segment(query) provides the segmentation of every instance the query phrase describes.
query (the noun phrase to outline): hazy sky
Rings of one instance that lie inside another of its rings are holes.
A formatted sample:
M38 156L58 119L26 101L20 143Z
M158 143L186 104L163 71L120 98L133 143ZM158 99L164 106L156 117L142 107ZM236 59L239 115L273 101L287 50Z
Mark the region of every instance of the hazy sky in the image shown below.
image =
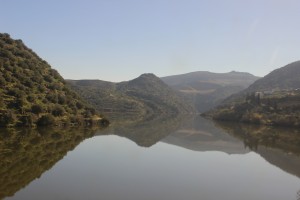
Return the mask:
M128 80L136 77L143 73L152 72L159 76L163 76L198 71L227 72L234 70L248 72L262 77L274 69L300 59L300 0L0 0L0 32L7 32L15 39L22 39L25 43L29 47L61 73L64 78L73 79L98 79L114 81Z

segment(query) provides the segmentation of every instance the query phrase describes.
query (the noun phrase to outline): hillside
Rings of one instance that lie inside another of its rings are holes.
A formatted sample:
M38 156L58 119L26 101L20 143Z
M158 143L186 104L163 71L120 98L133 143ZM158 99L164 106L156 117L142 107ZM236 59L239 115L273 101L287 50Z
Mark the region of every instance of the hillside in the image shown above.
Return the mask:
M248 73L236 72L233 71L228 73L214 73L201 71L184 74L164 77L160 78L167 84L177 91L182 96L194 105L199 112L204 112L214 107L220 103L226 98L233 94L243 90L259 78Z
M30 49L24 45L21 40L14 40L7 34L0 34L0 126L4 127L13 126L29 126L60 125L73 124L71 125L89 124L95 121L93 119L100 119L95 114L95 110L85 102L79 98L79 96L66 85L64 80L56 70L52 69L50 65Z
M263 78L259 80L258 80L247 88L246 92L252 92L261 91L274 90L291 89L295 89L300 88L300 61L297 61L275 70L270 73Z
M151 114L168 113L187 113L193 111L192 107L187 104L169 87L153 74L144 74L139 77L130 81L115 83L107 82L99 80L68 80L68 82L72 88L78 92L81 96L98 110L98 111L106 113L117 112L125 113L142 116Z
M272 125L291 126L300 126L300 118L299 120L300 112L300 62L297 61L275 70L261 79L257 81L241 92L230 97L221 105L217 108L205 114L215 119L237 121Z

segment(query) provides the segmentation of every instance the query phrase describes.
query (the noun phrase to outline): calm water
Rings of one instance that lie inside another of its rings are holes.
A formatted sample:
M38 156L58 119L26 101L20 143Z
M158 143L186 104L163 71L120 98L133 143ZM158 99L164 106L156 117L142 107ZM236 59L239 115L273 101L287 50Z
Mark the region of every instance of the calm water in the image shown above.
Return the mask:
M101 131L91 130L65 130L64 132L52 130L28 131L22 134L18 133L3 134L0 141L0 198L25 200L40 199L46 200L61 199L65 200L69 199L138 200L249 200L300 200L300 175L299 140L297 130L279 129L272 129L267 127L241 126L234 124L215 124L199 117L184 118L176 117L172 118L149 119L145 122L117 121L109 128Z

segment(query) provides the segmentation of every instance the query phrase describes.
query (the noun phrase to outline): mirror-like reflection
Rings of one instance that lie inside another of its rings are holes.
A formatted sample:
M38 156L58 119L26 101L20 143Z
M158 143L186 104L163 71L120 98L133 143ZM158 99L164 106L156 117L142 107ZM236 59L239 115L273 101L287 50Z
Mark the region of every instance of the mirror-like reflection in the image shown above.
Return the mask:
M231 154L242 154L254 151L259 154L269 162L272 164L277 166L289 173L296 175L300 178L300 129L281 127L261 126L248 124L217 121L211 121L198 116L191 118L188 124L186 124L162 140L164 142L183 147L187 149L198 151L219 151Z
M244 142L245 147L251 150L256 152L266 159L270 163L279 167L287 172L295 175L300 177L300 130L293 128L281 127L263 126L244 124L238 124L227 122L215 122L216 126L217 126L226 131L226 133L238 138Z
M0 137L0 198L15 199L104 199L109 200L128 199L133 200L144 199L185 200L204 199L246 200L259 199L269 200L295 199L300 188L300 160L299 156L300 148L299 142L300 135L298 130L292 129L214 122L195 116L162 115L158 116L152 115L145 118L128 118L120 115L112 119L110 127L100 131L87 129L77 130L35 130L25 129L6 132L2 131Z
M44 172L52 168L53 165L64 157L68 152L72 150L81 142L85 139L91 137L95 134L96 130L88 129L20 129L13 129L9 130L1 129L0 132L0 199L12 195L35 179L40 177Z
M159 115L150 115L146 117L133 120L128 120L126 116L111 116L115 120L112 120L110 127L100 132L99 134L112 134L127 138L133 141L140 146L149 147L153 145L178 129L184 121L189 120L190 116L181 115L173 114L163 114Z
M240 140L227 134L225 131L214 126L213 122L203 118L199 116L193 116L174 132L167 137L162 140L164 142L175 145L180 146L184 148L196 151L219 151L224 152L230 154L243 154L249 152L250 150L244 147Z

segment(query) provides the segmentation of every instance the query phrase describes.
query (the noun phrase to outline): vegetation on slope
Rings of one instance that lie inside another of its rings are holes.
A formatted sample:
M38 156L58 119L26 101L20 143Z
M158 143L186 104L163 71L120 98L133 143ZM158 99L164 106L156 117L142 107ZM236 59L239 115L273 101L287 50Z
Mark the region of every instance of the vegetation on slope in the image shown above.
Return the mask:
M79 97L76 93L69 89L64 80L56 70L52 69L48 63L37 56L32 50L25 46L21 40L12 40L8 34L0 34L0 126L4 127L15 126L34 126L76 124L90 124L100 119L96 114L95 109L89 106L83 101Z
M139 115L143 115L170 113L185 113L192 112L193 108L185 102L170 88L157 77L152 74L144 74L134 80L118 83L114 83L97 80L69 80L68 82L74 90L76 90L80 95L100 112L119 112Z
M215 119L222 120L238 121L251 123L286 126L300 126L300 78L300 61L297 61L279 69L275 70L263 78L254 83L245 90L231 97L224 102L224 104L213 110L205 114Z
M270 125L289 126L300 126L300 91L296 90L290 91L282 91L263 97L263 98L258 95L253 94L246 96L245 101L240 101L218 107L218 108L206 114L214 119L218 120L237 121L250 123Z

